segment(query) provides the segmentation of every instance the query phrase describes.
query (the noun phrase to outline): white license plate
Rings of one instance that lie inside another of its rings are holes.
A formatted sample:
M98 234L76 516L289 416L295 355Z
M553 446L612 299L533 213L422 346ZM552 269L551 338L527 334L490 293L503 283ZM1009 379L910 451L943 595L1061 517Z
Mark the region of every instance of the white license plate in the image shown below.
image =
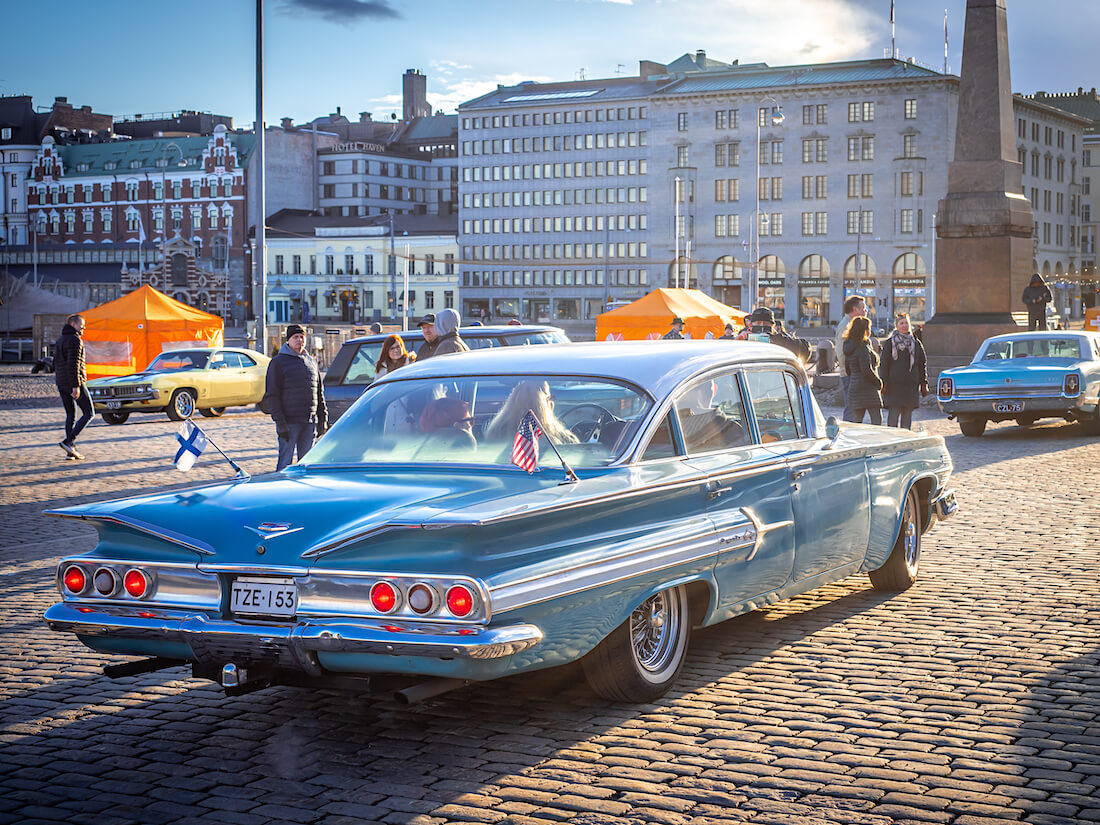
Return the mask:
M1023 411L1023 401L1002 401L1000 402L995 402L993 406L995 412L1002 413L1013 413Z
M231 611L236 614L289 617L294 615L297 607L297 592L295 582L291 579L257 578L238 578L232 583L231 598Z
M122 405L120 401L114 400L106 402L107 409L115 410L120 409Z

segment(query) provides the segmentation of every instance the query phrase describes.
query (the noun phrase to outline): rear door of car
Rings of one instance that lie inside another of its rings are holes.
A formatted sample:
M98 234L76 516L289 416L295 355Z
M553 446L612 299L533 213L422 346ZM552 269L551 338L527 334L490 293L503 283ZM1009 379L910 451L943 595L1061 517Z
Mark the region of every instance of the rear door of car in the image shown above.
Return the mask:
M753 424L761 440L785 461L791 491L794 517L795 555L791 581L800 581L862 560L867 548L870 506L866 458L864 450L823 450L824 441L812 437L807 405L800 378L791 370L777 366L745 370L745 381L753 416Z
M241 383L244 379L243 370L235 353L223 350L218 350L213 352L207 364L205 375L207 386L207 395L199 398L199 407L219 407L237 403Z
M739 370L730 369L699 379L686 387L673 402L674 416L689 465L707 474L703 493L706 512L714 524L715 576L718 587L718 612L728 615L740 604L780 588L789 580L794 558L794 537L791 494L788 470L782 455L755 439L744 398L744 389Z
M340 417L368 387L375 379L375 365L381 353L385 338L381 337L371 340L346 343L334 361L324 379L324 389L330 424Z

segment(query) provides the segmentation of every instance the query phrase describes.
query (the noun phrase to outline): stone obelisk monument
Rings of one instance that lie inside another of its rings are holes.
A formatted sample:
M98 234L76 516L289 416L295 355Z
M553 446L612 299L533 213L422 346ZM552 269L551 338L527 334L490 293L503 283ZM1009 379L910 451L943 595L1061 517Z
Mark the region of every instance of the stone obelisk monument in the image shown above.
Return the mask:
M1033 254L1033 214L1029 200L1021 193L1022 165L1017 161L1007 35L1006 0L967 0L954 159L949 165L947 194L938 205L935 294L936 314L925 326L924 343L930 356L962 362L969 360L984 337L1017 329L1010 312L1024 308L1019 299L1031 275Z

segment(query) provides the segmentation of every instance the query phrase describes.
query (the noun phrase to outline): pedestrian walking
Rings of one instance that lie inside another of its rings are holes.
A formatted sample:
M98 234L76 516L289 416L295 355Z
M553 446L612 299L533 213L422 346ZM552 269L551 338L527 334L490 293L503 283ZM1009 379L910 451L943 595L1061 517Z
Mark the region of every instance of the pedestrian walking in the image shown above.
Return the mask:
M375 375L376 379L400 367L414 362L417 358L416 354L408 351L402 337L392 333L385 341L380 356L375 365Z
M672 320L672 328L663 337L663 339L674 340L681 340L685 338L683 333L684 319L677 317Z
M432 355L436 356L461 352L468 352L470 348L458 333L461 319L456 310L449 308L443 310L436 315L433 327L437 338ZM423 354L417 357L423 358Z
M849 389L851 380L846 370L844 350L846 336L850 325L856 317L866 317L866 299L863 295L853 294L846 299L843 305L843 315L841 320L838 324L834 342L843 399L843 421L851 420L852 410L849 400Z
M93 417L94 411L87 385L84 344L81 337L85 326L85 320L79 313L69 316L56 343L54 356L55 382L65 409L65 438L58 445L73 459L82 459L83 455L75 447L75 440ZM81 417L76 419L76 407L81 410Z
M910 316L906 313L898 313L895 319L895 330L884 343L878 372L882 382L882 397L884 406L888 409L887 426L911 429L913 411L920 405L920 399L928 394L926 354L922 344L912 332Z
M278 440L277 472L290 465L296 456L299 461L312 446L315 436L320 437L327 428L327 409L319 370L316 361L305 349L305 331L301 326L294 324L287 327L287 339L278 353L268 364L264 403L276 425Z
M881 425L882 398L880 394L882 381L878 374L879 359L871 345L870 322L864 315L852 319L845 336L843 346L845 370L850 379L848 394L851 410L850 415L846 414L845 420L856 423L861 423L865 412L869 416L870 424Z
M1028 330L1034 330L1046 329L1047 306L1053 299L1049 288L1039 273L1034 273L1029 284L1022 293L1022 301L1028 310Z

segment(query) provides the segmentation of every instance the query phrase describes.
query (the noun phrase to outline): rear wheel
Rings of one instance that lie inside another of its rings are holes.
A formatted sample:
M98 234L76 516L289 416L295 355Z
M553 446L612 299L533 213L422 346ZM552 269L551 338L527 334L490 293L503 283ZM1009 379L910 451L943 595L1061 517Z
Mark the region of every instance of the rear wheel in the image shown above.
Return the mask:
M108 425L122 425L128 420L130 413L128 412L102 412L101 417Z
M173 393L166 411L169 418L175 421L179 421L191 418L195 411L195 397L189 389L177 389Z
M634 610L631 616L582 660L583 670L592 689L602 697L616 701L645 702L659 698L671 687L678 677L685 661L690 633L690 615L686 589L681 585L655 594Z
M222 416L227 408L224 407L213 407L209 408L200 408L199 411L202 416L213 418Z
M899 534L890 555L881 567L868 573L871 583L876 589L890 591L901 591L909 588L915 583L918 574L921 538L921 527L918 498L915 489L910 489L905 500Z
M959 419L959 425L963 435L969 437L980 437L984 432L986 428L987 420L983 418L967 417Z

